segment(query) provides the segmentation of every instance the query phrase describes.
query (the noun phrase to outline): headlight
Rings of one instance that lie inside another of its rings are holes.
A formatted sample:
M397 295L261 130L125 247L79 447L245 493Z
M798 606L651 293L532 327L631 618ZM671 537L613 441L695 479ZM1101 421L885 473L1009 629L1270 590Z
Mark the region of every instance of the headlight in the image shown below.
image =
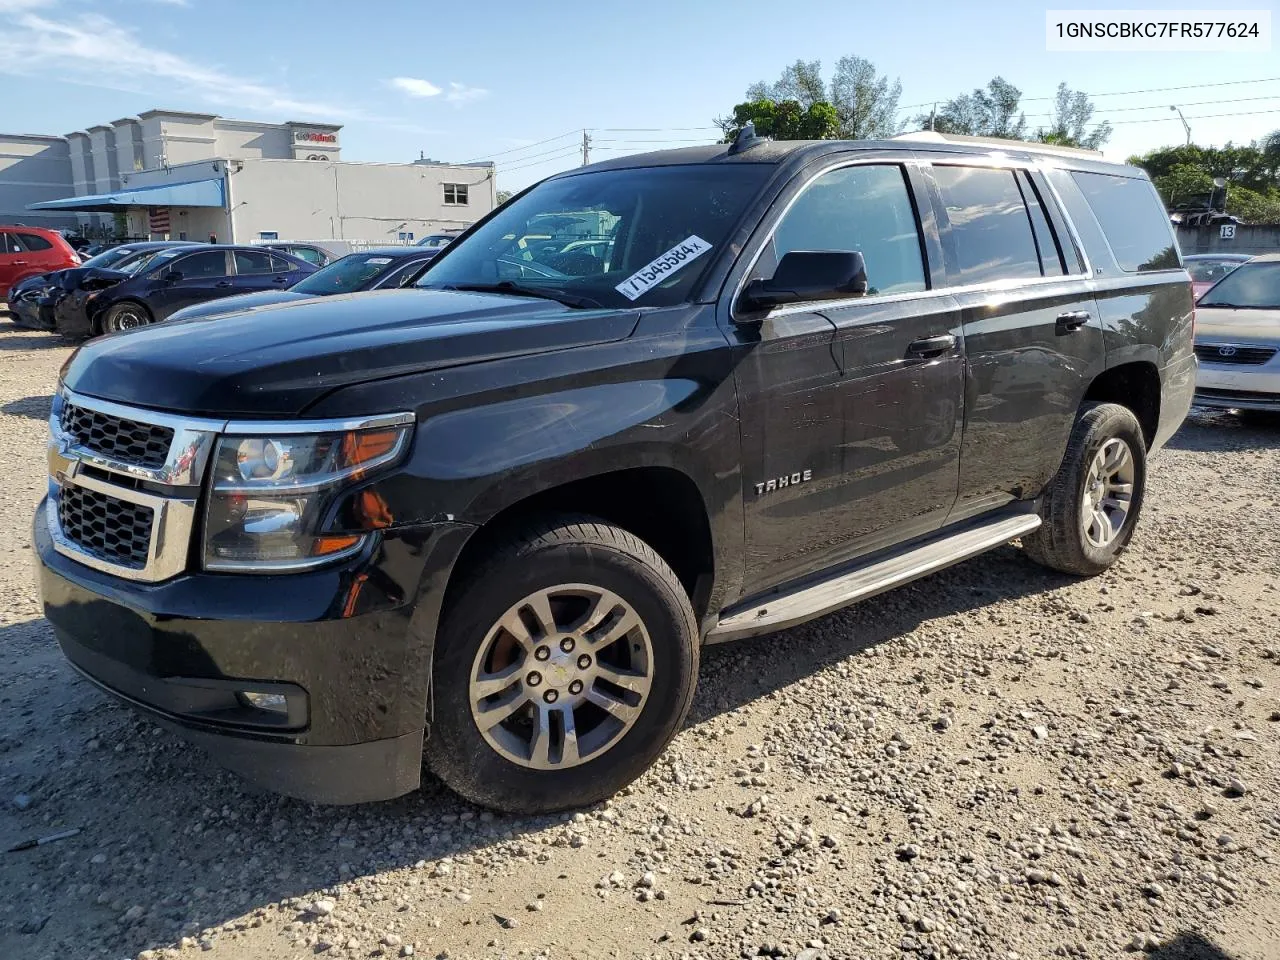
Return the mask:
M215 456L204 534L204 568L212 570L255 570L275 572L313 567L359 551L368 533L323 532L324 517L337 491L400 459L407 449L412 415L395 415L367 428L303 434L283 432L260 435L227 435L220 438Z

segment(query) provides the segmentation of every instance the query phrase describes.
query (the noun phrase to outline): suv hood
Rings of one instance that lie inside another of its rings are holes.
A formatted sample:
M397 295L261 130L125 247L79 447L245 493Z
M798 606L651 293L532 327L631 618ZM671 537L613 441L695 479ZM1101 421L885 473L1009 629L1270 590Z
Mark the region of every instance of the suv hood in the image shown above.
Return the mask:
M572 309L552 301L499 294L408 289L370 292L315 298L214 317L169 322L96 339L77 350L63 371L63 381L69 389L106 400L171 411L214 416L295 416L324 395L343 386L461 364L620 340L632 334L639 317L638 311Z

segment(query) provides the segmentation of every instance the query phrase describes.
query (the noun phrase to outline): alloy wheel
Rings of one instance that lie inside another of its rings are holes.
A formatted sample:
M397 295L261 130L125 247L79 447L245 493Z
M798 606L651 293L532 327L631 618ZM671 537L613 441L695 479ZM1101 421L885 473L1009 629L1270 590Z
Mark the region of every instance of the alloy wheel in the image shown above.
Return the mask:
M1085 481L1084 494L1081 500L1081 522L1086 540L1096 548L1106 548L1117 538L1123 529L1132 505L1136 468L1133 454L1125 440L1113 437L1105 442L1092 460Z
M653 683L653 648L647 629L632 606L612 591L588 584L565 584L535 591L510 607L488 631L473 661L468 694L473 719L486 742L504 758L525 767L542 770L566 769L594 759L615 746L639 719Z

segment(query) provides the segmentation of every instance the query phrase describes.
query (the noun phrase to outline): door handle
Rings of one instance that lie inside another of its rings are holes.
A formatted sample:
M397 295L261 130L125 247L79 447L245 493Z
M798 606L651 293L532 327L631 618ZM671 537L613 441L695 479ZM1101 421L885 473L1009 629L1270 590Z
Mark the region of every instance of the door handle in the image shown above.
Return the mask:
M273 279L273 283L283 283L287 282L288 278L287 276L278 276Z
M15 265L26 265L28 261L24 260L14 260L10 261Z
M1056 329L1058 333L1067 333L1075 331L1086 324L1092 316L1086 311L1068 311L1058 315L1056 319Z
M914 340L907 346L907 355L911 358L928 359L940 356L948 352L956 346L957 338L953 335L948 334Z
M233 284L229 281L224 281L219 281L214 285L218 288L230 288Z

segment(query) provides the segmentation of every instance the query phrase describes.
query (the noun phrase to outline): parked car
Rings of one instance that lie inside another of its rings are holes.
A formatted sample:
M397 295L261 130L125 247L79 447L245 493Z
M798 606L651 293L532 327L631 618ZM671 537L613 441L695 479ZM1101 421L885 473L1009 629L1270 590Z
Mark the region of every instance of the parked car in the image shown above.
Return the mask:
M7 301L11 287L30 277L81 264L81 259L57 230L23 226L0 226L0 301Z
M74 289L58 300L55 309L56 331L69 338L81 338L143 326L162 320L183 307L241 293L288 288L316 270L315 266L280 252L245 246L199 244L192 247L158 250L126 270L100 269L86 270Z
M130 272L127 267L159 250L171 247L194 245L188 241L147 241L111 247L83 262L80 266L31 277L14 286L10 291L9 308L15 323L36 329L55 330L56 306L61 297L75 288L85 271L100 268L108 268Z
M446 247L458 237L452 234L431 234L421 238L416 242L416 246L426 248L438 252Z
M1195 350L1200 361L1196 381L1195 403L1210 407L1280 413L1280 254L1269 254L1252 258L1223 277L1198 301Z
M1192 279L1193 293L1197 300L1220 279L1251 258L1249 254L1215 254L1185 255L1183 259Z
M260 245L266 248L282 252L311 264L316 267L324 267L343 255L316 243L290 242L271 242Z
M412 247L394 247L348 255L309 275L288 289L275 289L237 295L184 308L168 317L172 321L210 317L316 297L406 286L416 281L436 253Z
M424 765L473 802L509 811L550 811L601 801L644 772L681 727L693 699L701 645L784 629L1018 538L1030 559L1076 577L1104 572L1129 543L1143 506L1149 461L1183 422L1195 384L1192 289L1161 201L1145 172L1085 152L1004 141L769 142L743 136L735 143L624 157L557 174L511 200L438 255L414 288L315 298L201 324L162 324L85 344L66 364L53 403L49 493L35 515L33 543L45 613L67 658L103 687L168 722L223 763L272 790L327 802L368 802L416 789ZM530 271L517 246L532 219L584 210L608 212L614 248L589 272Z

